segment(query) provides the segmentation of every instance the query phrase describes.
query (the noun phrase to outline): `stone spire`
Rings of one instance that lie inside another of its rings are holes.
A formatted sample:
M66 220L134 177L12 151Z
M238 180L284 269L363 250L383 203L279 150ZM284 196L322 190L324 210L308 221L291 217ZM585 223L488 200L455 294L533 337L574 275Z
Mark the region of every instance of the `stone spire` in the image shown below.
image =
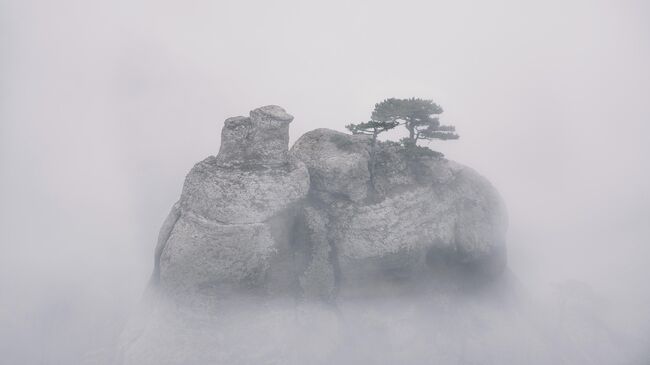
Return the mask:
M293 119L292 115L288 114L281 106L269 105L252 110L249 117L240 116L229 118L225 121L221 137L221 146L216 160L220 164L278 164L287 162L289 135L289 125Z

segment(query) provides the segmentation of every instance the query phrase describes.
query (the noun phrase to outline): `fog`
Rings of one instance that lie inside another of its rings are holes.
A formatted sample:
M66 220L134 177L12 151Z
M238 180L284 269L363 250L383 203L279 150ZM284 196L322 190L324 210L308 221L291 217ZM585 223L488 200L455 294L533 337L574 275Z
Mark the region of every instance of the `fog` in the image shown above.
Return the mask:
M648 259L650 255L650 138L650 6L645 1L419 1L276 1L62 1L0 0L0 354L6 364L70 364L109 357L120 331L142 295L152 269L157 232L171 206L178 198L184 177L195 162L217 153L223 120L266 104L279 104L296 117L290 129L292 142L311 129L324 127L343 131L347 123L367 120L374 104L387 97L431 97L444 108L443 123L455 125L461 137L459 141L433 142L429 146L482 173L499 189L509 213L508 254L509 266L534 303L553 303L562 287L579 285L593 293L611 325L636 343L633 358L650 358L650 297Z

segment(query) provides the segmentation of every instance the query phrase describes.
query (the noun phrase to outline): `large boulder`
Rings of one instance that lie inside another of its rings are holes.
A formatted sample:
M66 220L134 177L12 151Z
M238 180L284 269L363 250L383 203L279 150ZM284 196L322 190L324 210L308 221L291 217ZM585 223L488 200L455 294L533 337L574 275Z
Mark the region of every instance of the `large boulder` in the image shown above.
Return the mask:
M288 157L288 126L293 118L278 106L267 106L252 111L249 117L237 117L226 120L222 133L222 142L219 154L197 163L187 176L179 202L175 205L160 235L156 261L155 283L166 296L189 302L211 298L226 298L234 293L265 294L292 290L296 282L292 267L291 243L294 217L301 202L308 192L309 176L303 163Z
M432 156L414 156L395 143L380 143L376 146L374 167L370 168L371 161L370 140L362 136L350 135L326 129L318 129L305 134L292 146L291 155L305 163L312 180L309 198L302 210L307 229L302 239L307 241L306 246L317 248L321 252L335 252L327 257L334 273L323 270L324 255L314 255L313 263L307 264L308 268L319 267L318 275L309 270L303 274L302 283L331 283L320 295L327 296L337 292L339 297L372 295L381 290L393 295L395 290L409 290L416 286L417 290L440 277L447 281L453 276L462 276L472 282L498 276L505 267L505 237L507 222L504 206L498 194L488 181L471 169L443 158Z
M477 343L465 344L465 332L456 329L470 318L496 328L503 317L471 308L465 299L449 304L451 291L435 283L459 282L484 283L478 287L499 286L498 281L485 282L485 278L496 278L505 268L505 209L495 189L475 171L440 157L413 156L395 143L380 143L374 152L367 137L320 129L306 133L288 151L288 127L293 118L278 106L268 106L251 111L250 116L229 118L223 126L220 153L196 164L186 177L181 196L160 230L152 279L139 312L130 320L120 339L117 364L208 364L455 363L465 356L466 346L475 346L478 360L499 333L485 332ZM494 357L494 363L503 363L508 355Z

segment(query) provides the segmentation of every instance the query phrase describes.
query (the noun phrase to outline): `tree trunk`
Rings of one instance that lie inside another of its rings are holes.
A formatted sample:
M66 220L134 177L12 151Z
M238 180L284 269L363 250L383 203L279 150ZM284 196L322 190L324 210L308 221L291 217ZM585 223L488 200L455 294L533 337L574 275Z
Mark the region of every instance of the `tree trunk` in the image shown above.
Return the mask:
M375 158L376 152L376 146L378 133L376 130L373 134L372 142L371 146L369 166L370 182L373 196L374 195L376 191L375 186L375 182L374 178L375 172L376 156Z

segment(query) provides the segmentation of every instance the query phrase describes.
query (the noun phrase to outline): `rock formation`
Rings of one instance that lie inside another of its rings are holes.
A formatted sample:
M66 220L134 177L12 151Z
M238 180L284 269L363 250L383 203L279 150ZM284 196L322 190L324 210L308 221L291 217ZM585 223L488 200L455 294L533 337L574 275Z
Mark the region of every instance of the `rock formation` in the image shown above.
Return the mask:
M326 129L318 129L305 134L293 146L290 154L306 164L311 178L310 194L303 205L302 222L307 232L307 245L317 251L335 252L330 263L339 281L329 290L344 295L356 295L388 285L399 291L415 284L426 284L437 279L436 275L445 275L444 279L449 280L450 271L457 270L456 274L477 275L469 280L494 277L505 268L505 237L507 221L503 204L494 188L473 170L443 158L425 157L414 159L405 154L402 147L390 142L379 144L374 171L374 177L370 178L370 143L366 136L346 134ZM311 291L312 280L304 279L304 290ZM316 265L323 266L318 255L314 255ZM310 266L304 277L310 277Z
M174 207L160 234L154 276L154 280L160 291L179 300L194 301L207 298L226 299L231 292L258 292L287 292L295 281L291 260L293 255L291 245L293 225L298 207L307 194L309 187L309 176L303 163L288 156L288 127L293 118L278 106L267 106L252 111L249 117L228 118L223 128L221 149L216 157L209 157L195 165L187 176L179 202Z
M181 196L161 229L155 256L155 267L141 321L134 320L124 333L119 361L126 364L170 363L306 363L328 363L339 350L343 335L337 318L356 312L346 304L359 299L380 297L390 301L401 296L425 293L427 297L435 296L440 283L480 286L501 275L505 267L506 211L495 189L473 170L443 158L409 156L396 143L379 143L375 167L370 169L370 143L367 137L320 129L306 133L288 150L288 129L293 117L277 106L267 106L251 111L249 117L232 117L225 121L219 153L196 164L186 177ZM317 349L309 347L303 339L318 333Z

